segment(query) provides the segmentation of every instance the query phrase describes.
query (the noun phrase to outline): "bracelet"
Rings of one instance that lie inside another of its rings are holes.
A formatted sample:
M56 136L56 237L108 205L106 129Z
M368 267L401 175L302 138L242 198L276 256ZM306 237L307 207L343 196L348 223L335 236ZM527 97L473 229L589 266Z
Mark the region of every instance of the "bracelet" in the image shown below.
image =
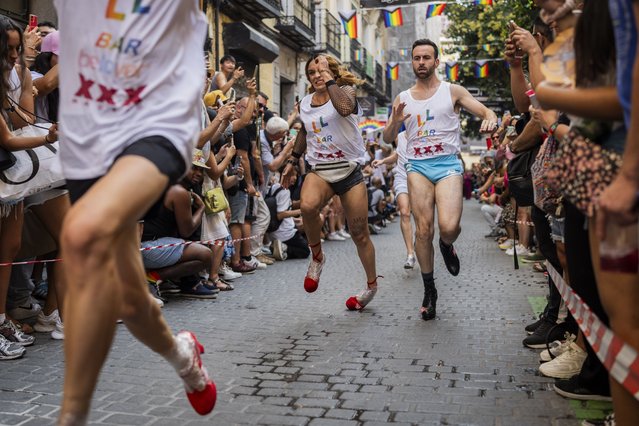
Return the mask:
M337 84L335 80L333 79L330 80L325 83L325 84L327 88L329 87Z
M560 123L558 122L560 121L557 121L551 125L548 130L548 133L553 137L556 130Z
M291 156L298 160L300 159L302 155L301 153L293 152L292 151Z

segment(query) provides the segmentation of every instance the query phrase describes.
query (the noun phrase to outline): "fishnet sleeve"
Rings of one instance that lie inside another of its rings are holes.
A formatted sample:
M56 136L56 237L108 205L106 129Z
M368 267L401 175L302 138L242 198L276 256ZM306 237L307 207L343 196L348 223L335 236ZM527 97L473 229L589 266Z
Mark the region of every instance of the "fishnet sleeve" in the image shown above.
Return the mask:
M336 84L329 86L328 88L328 92L333 105L340 115L345 117L355 112L357 107L354 87L349 86L344 86L340 87Z

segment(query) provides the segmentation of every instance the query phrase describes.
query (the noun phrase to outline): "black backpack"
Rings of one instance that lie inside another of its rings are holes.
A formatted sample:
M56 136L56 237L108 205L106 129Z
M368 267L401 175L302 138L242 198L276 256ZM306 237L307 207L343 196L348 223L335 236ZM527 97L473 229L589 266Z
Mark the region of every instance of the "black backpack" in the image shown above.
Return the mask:
M270 221L266 232L273 232L277 230L281 224L282 220L278 220L277 215L277 202L276 197L279 192L285 188L281 186L272 193L272 186L267 193L265 198L265 202L269 210L270 214Z
M508 185L509 191L516 201L518 207L528 207L534 205L534 193L531 169L540 147L536 147L518 155L509 162L507 167L508 177Z

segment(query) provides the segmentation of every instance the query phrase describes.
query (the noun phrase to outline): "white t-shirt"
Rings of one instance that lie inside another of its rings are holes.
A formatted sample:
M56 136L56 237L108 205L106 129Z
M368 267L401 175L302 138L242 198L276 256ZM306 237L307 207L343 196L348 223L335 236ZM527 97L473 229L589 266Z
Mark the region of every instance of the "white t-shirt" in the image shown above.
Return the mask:
M365 164L365 145L358 127L359 116L363 113L358 105L358 114L351 114L346 117L341 116L330 100L323 105L315 107L311 106L312 94L304 96L300 104L300 117L304 125L307 135L307 151L306 158L311 167L321 163L341 161L354 161L361 164Z
M440 86L432 97L426 100L417 100L412 97L410 89L399 93L399 100L407 104L404 113L412 115L405 121L407 144L406 153L407 159L419 160L448 155L457 155L460 150L460 139L459 135L460 123L459 117L454 108L449 82L440 82Z
M269 234L271 238L284 242L291 239L295 235L296 231L294 219L291 217L287 217L282 220L278 229L275 231ZM277 212L281 212L288 211L292 204L289 190L285 188L277 193L276 197L277 207ZM270 193L274 193L277 189L281 187L280 183L276 183L270 188Z
M205 70L202 49L206 31L206 21L197 0L166 1L158 0L147 0L143 2L128 0L113 1L55 0L60 26L60 110L61 134L60 153L65 176L70 179L89 179L104 175L117 157L126 147L143 138L151 136L165 136L179 151L188 170L200 126L200 99L205 77Z

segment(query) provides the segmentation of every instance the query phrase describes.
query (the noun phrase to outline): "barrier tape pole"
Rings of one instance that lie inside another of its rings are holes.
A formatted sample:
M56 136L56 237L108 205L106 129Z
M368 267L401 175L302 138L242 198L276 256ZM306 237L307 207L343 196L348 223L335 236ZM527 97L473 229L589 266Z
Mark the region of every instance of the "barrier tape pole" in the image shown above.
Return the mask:
M625 343L617 336L593 313L589 307L566 283L561 275L554 269L550 263L546 261L546 266L550 276L555 284L568 308L588 341L598 357L609 372L609 374L639 401L639 355L637 351Z
M227 241L223 239L220 243L219 240L188 241L176 243L140 248L140 252L178 246L181 245L187 246L196 243L204 245L213 245L222 246L228 243L232 243L255 239L262 237L262 234L258 235L254 235L249 237L236 239ZM52 263L63 261L59 257L58 259L40 260L14 262L0 263L0 267L37 264Z

